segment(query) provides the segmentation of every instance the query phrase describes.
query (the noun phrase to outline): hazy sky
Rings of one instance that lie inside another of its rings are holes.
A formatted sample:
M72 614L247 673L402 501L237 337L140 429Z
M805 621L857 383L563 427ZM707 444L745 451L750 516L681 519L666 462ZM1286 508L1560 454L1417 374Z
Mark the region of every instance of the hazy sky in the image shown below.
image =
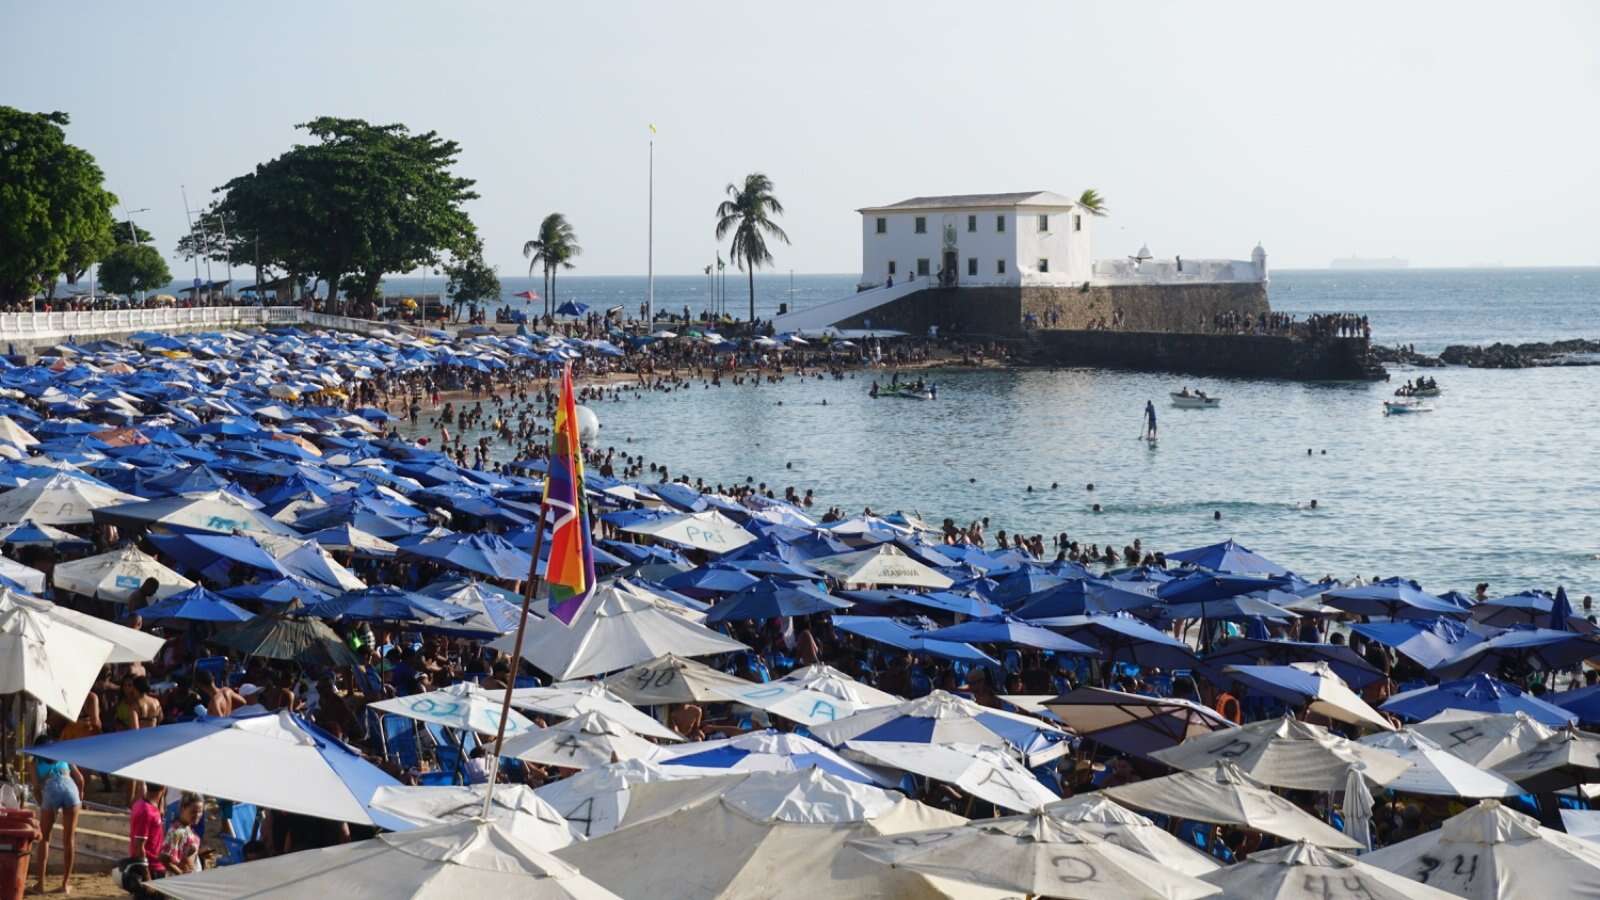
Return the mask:
M858 272L859 208L919 194L1098 188L1113 212L1096 231L1096 256L1126 255L1146 241L1157 255L1245 257L1259 239L1277 266L1323 266L1335 255L1405 256L1415 265L1600 264L1600 5L1581 2L1112 3L836 2L341 2L337 0L125 3L0 0L0 30L10 51L0 104L71 113L70 138L97 156L113 189L168 252L185 227L180 183L197 206L210 188L289 147L297 124L324 113L435 130L463 145L459 173L479 182L471 212L502 275L526 272L519 249L548 211L566 212L586 248L575 275L645 272L647 123L656 123L656 271L696 273L715 253L712 212L726 183L758 169L774 179L794 246L776 249L778 271Z

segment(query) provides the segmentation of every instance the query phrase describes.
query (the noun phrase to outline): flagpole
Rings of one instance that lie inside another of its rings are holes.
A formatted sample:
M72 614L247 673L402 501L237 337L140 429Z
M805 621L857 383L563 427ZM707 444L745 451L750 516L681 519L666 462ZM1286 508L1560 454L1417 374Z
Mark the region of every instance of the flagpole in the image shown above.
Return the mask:
M530 613L531 603L536 594L539 581L538 565L545 526L546 507L541 497L532 552L532 558L527 586L524 592L521 613L517 628L512 659L508 670L497 729L493 744L494 750L488 768L488 780L481 817L488 820L492 809L492 800L498 773L498 767L516 679L516 674L521 665L526 626Z
M649 191L647 227L647 324L653 330L653 316L654 312L653 301L653 147L654 125L650 128L652 135L649 142Z

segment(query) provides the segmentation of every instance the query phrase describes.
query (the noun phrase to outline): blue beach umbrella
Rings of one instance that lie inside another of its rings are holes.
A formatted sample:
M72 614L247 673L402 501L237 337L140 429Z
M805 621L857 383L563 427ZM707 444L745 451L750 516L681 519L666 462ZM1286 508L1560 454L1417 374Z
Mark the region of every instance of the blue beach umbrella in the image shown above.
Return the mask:
M1261 556L1230 539L1220 543L1165 554L1167 560L1219 572L1237 575L1278 576L1290 574L1288 569Z
M1322 595L1322 602L1343 611L1366 616L1383 616L1393 619L1432 619L1442 616L1462 617L1467 613L1455 605L1422 590L1416 582L1396 580L1390 580L1355 588L1333 590Z
M140 610L138 614L148 621L178 620L219 623L234 623L251 620L255 615L224 598L201 587L197 586L165 598Z
M588 305L582 303L571 301L567 301L558 306L555 312L559 315L576 317L581 316L587 313L589 309Z
M1442 618L1432 622L1412 620L1393 622L1359 623L1350 626L1351 631L1382 645L1390 647L1416 662L1424 668L1430 669L1485 639L1455 620Z
M965 593L951 590L941 591L918 592L900 590L887 592L891 600L941 612L953 613L973 618L988 618L1004 615L1004 611L998 606L984 599Z
M1024 603L1041 593L1064 583L1065 579L1047 573L1032 567L1028 567L996 579L996 587L989 592L988 600L1007 608L1014 608Z
M266 581L238 585L222 590L220 595L231 600L286 604L297 601L306 606L312 606L333 599L333 595L324 588L309 580L292 575Z
M878 616L841 616L833 617L832 622L835 629L903 650L949 659L997 666L999 662L968 643L939 640L925 637L926 632L934 623L922 617L901 618Z
M1125 588L1122 583L1104 582L1086 578L1072 578L1057 586L1034 596L1013 612L1017 617L1026 620L1063 616L1143 610L1156 606L1160 602L1153 595Z
M1195 571L1161 584L1156 591L1156 597L1169 604L1195 604L1222 600L1241 595L1272 589L1280 585L1280 581L1268 578L1220 574L1202 571Z
M758 577L738 569L720 565L710 565L700 567L662 579L662 585L692 597L711 598L721 594L732 594L755 586L762 582Z
M1198 663L1194 652L1187 643L1124 613L1107 615L1082 615L1036 620L1036 624L1073 638L1093 643L1108 660L1143 667L1157 667L1167 669L1192 668Z
M402 548L401 555L415 556L441 562L464 571L473 572L494 578L521 580L527 579L532 568L532 556L497 535L490 533L477 534L457 533L445 538Z
M92 542L52 526L38 524L26 519L0 529L0 544L8 544L16 546L50 546L67 549L79 548L91 546Z
M1081 655L1094 655L1098 653L1095 647L1062 636L1040 626L1006 616L972 620L927 632L923 636L930 639L971 643L1007 644Z
M1540 591L1528 591L1518 594L1486 600L1470 607L1473 620L1482 624L1502 628L1537 625L1548 622L1554 605L1553 596Z
M1529 694L1513 685L1482 673L1471 677L1424 687L1396 694L1379 708L1409 721L1423 721L1441 712L1452 709L1497 714L1522 712L1545 725L1559 727L1574 723L1579 719L1573 712Z
M1510 630L1470 647L1433 668L1431 672L1440 678L1462 678L1474 674L1497 672L1505 662L1517 662L1531 669L1541 671L1568 668L1588 659L1600 657L1600 639L1573 632L1539 628Z
M158 551L186 567L195 569L218 580L223 580L234 565L242 565L270 576L281 576L286 574L271 554L252 538L241 535L230 535L173 533L169 535L150 534L149 538Z
M723 622L797 616L848 609L850 602L833 597L826 592L809 584L764 581L727 597L715 604L707 618L706 624L715 625Z
M1574 690L1546 694L1545 698L1556 706L1573 714L1579 722L1590 725L1600 722L1600 684L1596 684Z
M310 615L327 619L359 619L381 621L420 621L430 619L461 621L471 617L474 611L388 585L380 585L363 591L353 592L311 607L308 611Z
M1287 622L1298 618L1295 614L1258 598L1244 595L1238 595L1215 600L1171 604L1159 610L1160 618L1167 621L1182 620L1240 621L1259 618L1279 622Z

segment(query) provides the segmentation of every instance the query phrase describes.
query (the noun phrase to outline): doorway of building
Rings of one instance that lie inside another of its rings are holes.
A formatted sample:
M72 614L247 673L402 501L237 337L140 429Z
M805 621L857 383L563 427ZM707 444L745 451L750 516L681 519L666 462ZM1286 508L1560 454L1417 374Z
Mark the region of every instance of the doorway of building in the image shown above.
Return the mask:
M941 286L950 287L955 286L957 281L959 260L957 251L953 249L946 249L943 253L943 261L940 273L940 280Z

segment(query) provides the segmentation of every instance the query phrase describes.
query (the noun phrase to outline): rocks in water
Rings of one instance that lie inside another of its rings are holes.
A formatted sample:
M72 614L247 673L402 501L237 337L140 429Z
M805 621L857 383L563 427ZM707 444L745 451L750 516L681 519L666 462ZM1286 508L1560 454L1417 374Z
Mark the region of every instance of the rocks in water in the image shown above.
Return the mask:
M1418 353L1407 347L1389 347L1373 345L1372 356L1380 362L1424 367L1461 366L1476 368L1515 368L1600 365L1600 341L1579 339L1552 342L1538 342L1515 345L1500 343L1484 346L1450 345L1437 357Z
M1477 368L1518 368L1572 365L1600 365L1600 341L1579 339L1552 342L1539 342L1513 345L1498 343L1485 347L1454 345L1447 347L1439 357L1442 362L1451 365L1461 365Z

